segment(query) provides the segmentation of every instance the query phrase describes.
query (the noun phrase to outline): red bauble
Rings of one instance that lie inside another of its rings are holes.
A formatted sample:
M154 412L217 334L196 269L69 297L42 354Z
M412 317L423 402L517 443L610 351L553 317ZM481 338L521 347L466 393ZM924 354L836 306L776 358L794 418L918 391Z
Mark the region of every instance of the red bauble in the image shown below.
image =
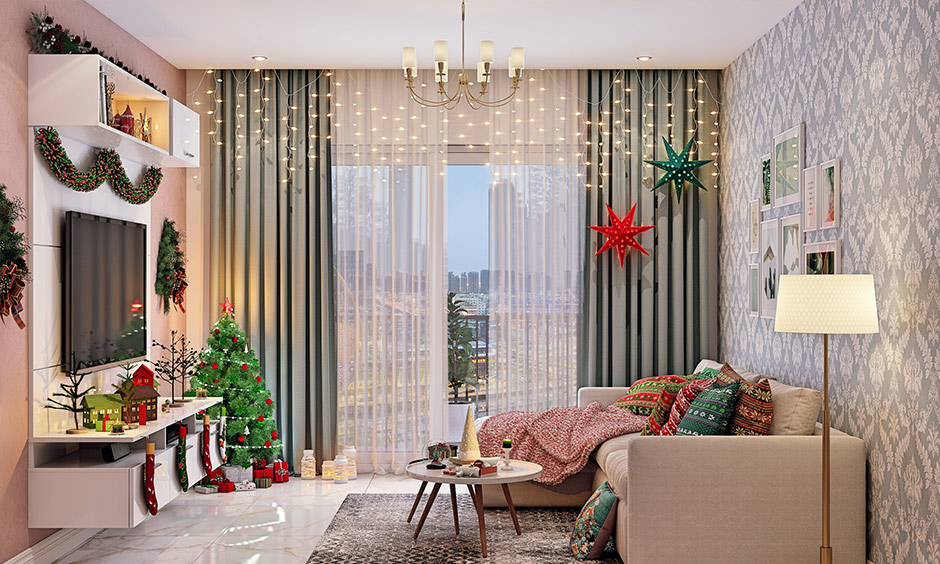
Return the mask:
M218 363L213 363L212 365L212 369L215 370L217 370L219 366Z
M277 431L275 430L276 431L272 431L271 435L273 440L277 440Z
M236 337L235 335L232 339L233 343L237 343L238 339L237 335Z
M215 334L219 334L220 332L220 330L219 329L215 329L214 332Z
M258 377L257 375L256 380L258 383L262 382L262 379L259 375Z
M618 218L608 204L607 206L610 222L610 226L589 226L590 229L597 231L608 236L608 239L595 255L596 256L612 248L616 249L621 267L623 267L625 255L628 247L639 251L646 255L650 255L635 238L642 232L653 228L655 226L633 226L636 203L623 219Z
M266 405L271 405L273 403L271 399L270 398L266 399Z
M202 367L206 366L205 365L205 363L204 362L200 362L199 366Z
M244 442L245 438L243 435L239 435L237 439L239 443L240 442Z
M248 365L246 364L242 364L241 368L243 369L241 370L248 370Z
M219 379L215 379L213 383L217 384L221 381Z
M259 416L258 419L259 422L263 422L265 418L263 417L265 416Z
M265 443L265 447L271 447L271 441L266 441Z

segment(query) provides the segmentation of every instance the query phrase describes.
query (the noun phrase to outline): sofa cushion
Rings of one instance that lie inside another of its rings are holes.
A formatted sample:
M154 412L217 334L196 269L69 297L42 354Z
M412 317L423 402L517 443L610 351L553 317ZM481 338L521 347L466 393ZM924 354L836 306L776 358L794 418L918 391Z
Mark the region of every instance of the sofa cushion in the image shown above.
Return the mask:
M609 439L600 445L595 452L594 457L600 469L609 472L609 462L613 454L625 451L630 442L640 437L640 433L630 433ZM616 491L620 491L618 488Z
M733 415L740 383L734 380L733 382L722 385L718 383L697 395L676 430L676 435L720 435L725 433L728 423Z
M728 428L728 434L735 435L770 435L773 410L772 392L768 381L764 379L755 384L750 383L743 379L731 366L726 363L721 368L716 379L723 384L738 382L740 386L738 392L734 413Z
M664 424L668 421L671 410L678 393L685 384L683 383L667 383L664 387L646 423L641 435L657 435Z
M618 497L612 490L607 482L604 482L594 493L584 506L574 525L569 544L572 552L577 560L592 559L600 558L614 530L617 514Z
M701 392L709 388L718 381L714 378L708 379L700 379L687 383L679 392L671 409L669 418L659 431L659 434L668 436L675 435L679 424L685 415L695 397Z
M820 391L811 389L790 386L774 380L769 381L773 399L773 415L771 423L771 435L813 435L822 402L822 395Z
M762 374L745 370L743 368L736 366L729 366L745 380L751 383L758 383L759 381L768 377ZM720 371L724 364L708 359L702 359L696 367L694 371L696 374L701 373L704 369L708 368Z
M629 388L627 393L613 404L614 406L627 409L638 415L650 415L666 383L683 383L687 381L684 377L673 375L664 375L645 378L637 381Z

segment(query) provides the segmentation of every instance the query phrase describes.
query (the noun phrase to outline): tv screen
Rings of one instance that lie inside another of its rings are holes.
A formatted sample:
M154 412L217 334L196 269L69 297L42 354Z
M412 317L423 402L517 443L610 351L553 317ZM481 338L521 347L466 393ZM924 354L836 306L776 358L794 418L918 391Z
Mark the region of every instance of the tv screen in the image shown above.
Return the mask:
M127 362L144 358L147 350L147 316L146 292L147 228L142 224L71 211L66 213L65 241L64 326L65 342L63 363L68 366L87 368Z

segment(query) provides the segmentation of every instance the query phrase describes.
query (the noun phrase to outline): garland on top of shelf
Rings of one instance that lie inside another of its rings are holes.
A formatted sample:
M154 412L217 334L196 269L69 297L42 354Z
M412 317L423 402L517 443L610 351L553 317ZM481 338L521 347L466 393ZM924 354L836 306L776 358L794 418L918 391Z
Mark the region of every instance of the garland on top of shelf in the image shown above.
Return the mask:
M162 169L154 167L148 167L139 186L134 186L128 177L118 154L114 149L104 149L99 152L90 170L86 172L79 171L69 158L55 129L51 128L39 128L36 133L36 141L42 154L50 169L57 179L73 190L80 192L88 192L96 189L106 180L110 181L112 188L120 198L132 204L144 204L155 195L163 179Z
M53 19L45 8L41 14L33 12L31 16L31 22L26 32L30 39L31 48L34 53L47 54L98 54L104 58L105 54L92 45L88 38L83 39L80 35L72 35L69 29L55 23ZM136 74L120 60L116 60L112 57L107 57L109 61L132 75ZM155 90L159 90L155 84L147 77L136 73L137 78ZM161 92L166 95L166 89Z
M6 195L6 186L0 183L0 320L5 321L7 315L12 316L18 327L24 330L25 324L20 315L23 310L22 299L29 271L25 258L28 250L23 233L17 231L14 222L27 218L25 206L21 198L15 197L11 198Z

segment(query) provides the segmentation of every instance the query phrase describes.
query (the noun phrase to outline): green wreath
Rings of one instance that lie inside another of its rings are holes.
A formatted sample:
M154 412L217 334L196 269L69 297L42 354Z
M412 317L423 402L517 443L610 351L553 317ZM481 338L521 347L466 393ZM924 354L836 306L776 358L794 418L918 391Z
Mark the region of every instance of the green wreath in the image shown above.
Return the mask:
M99 152L90 170L86 172L79 171L68 157L55 128L39 128L36 133L37 144L51 171L58 180L73 190L80 192L89 192L98 188L105 180L109 181L115 193L122 199L132 204L140 205L150 200L157 192L163 176L160 168L148 167L139 186L135 187L128 177L118 153L112 149L104 149Z

